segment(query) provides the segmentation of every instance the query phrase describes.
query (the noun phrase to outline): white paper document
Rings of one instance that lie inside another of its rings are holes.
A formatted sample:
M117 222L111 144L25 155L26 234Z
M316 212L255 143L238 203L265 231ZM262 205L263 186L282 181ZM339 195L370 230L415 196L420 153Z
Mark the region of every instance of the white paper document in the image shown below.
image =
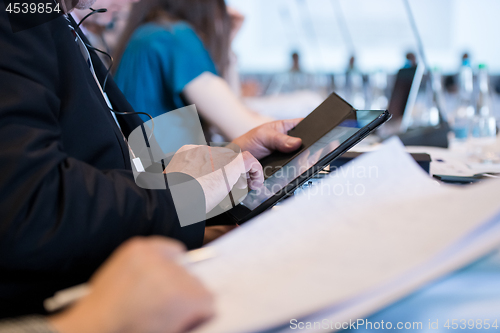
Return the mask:
M406 152L398 140L392 139L378 151L364 155L341 168L332 171L332 176L253 220L211 244L218 255L213 259L194 265L190 268L215 295L217 315L211 320L194 331L198 332L231 333L263 331L282 327L285 331L289 329L290 320L303 318L344 320L360 318L409 293L430 280L453 270L485 254L500 243L500 182L495 180L466 187L456 187L441 185L427 175Z

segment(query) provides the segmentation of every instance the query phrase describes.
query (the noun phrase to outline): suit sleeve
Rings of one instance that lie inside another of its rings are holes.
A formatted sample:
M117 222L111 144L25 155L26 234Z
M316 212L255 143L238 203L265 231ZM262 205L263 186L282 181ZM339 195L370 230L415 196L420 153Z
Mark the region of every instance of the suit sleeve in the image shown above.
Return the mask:
M94 269L121 243L132 236L158 234L176 238L184 242L189 248L200 246L203 238L204 223L181 228L169 190L163 191L144 190L135 185L131 170L100 170L65 153L61 138L60 109L62 101L57 93L64 82L58 82L57 61L65 61L56 57L50 24L13 34L3 11L0 15L0 44L3 48L0 57L0 270L65 272L86 267Z

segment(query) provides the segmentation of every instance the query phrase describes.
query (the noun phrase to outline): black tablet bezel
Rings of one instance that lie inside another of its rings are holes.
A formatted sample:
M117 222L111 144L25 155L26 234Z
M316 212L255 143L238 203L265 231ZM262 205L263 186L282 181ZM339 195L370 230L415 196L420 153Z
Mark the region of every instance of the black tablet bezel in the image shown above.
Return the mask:
M378 117L367 125L360 129L348 139L335 149L320 160L314 165L296 178L278 192L262 203L257 207L255 209L251 210L240 203L228 212L229 216L238 224L241 224L256 216L275 205L281 200L292 195L296 189L309 180L320 171L322 170L334 160L346 152L362 140L380 126L389 120L391 116L387 110ZM371 110L375 111L379 110Z

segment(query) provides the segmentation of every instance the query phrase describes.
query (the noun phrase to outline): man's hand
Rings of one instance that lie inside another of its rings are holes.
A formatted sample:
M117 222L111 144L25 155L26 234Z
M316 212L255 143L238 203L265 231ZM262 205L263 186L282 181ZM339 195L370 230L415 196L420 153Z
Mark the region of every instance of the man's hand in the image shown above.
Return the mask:
M242 189L248 185L249 189L257 189L262 186L264 179L262 167L257 159L263 158L275 150L283 152L292 152L298 149L302 143L301 139L289 136L285 134L303 119L297 119L271 122L260 126L232 141L239 149L216 147L187 145L182 147L177 151L164 171L168 175L178 172L187 174L196 179L203 189L205 198L206 212L208 213L220 203L234 187Z
M176 262L185 250L180 243L161 237L136 238L127 242L119 248L93 277L90 284L91 293L69 310L48 319L53 325L61 333L81 333L148 332L152 333L175 332L185 332L211 317L214 313L213 298L197 279Z
M269 155L272 151L276 150L287 153L295 151L301 146L302 140L297 138L286 135L286 133L298 124L303 118L299 118L295 119L276 121L264 124L235 139L233 143L237 144L242 150L250 152L255 158L260 159Z

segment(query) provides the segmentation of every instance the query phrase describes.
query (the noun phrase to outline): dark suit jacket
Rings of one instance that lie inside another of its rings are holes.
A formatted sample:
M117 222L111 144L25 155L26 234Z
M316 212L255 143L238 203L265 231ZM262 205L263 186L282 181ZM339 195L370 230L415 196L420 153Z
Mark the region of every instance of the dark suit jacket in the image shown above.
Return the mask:
M145 190L136 186L131 170L128 149L119 130L73 37L66 19L62 17L31 29L13 33L6 15L4 2L0 0L0 318L42 311L42 301L58 290L84 282L121 242L133 236L159 234L179 239L190 248L201 246L204 233L204 224L200 223L186 227L180 227L169 190ZM125 112L133 111L111 78L106 89L115 110ZM117 116L125 136L141 123L139 116ZM106 70L94 52L90 52L97 74L102 83Z

